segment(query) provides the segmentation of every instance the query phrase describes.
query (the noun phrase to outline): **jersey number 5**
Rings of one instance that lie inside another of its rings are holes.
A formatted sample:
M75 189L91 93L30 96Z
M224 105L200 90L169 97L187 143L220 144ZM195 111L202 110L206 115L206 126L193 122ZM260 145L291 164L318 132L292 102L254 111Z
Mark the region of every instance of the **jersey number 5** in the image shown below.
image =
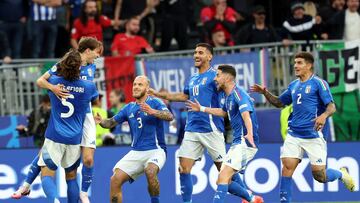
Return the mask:
M297 104L301 104L301 94L297 94L298 98L297 100Z
M74 108L73 104L69 102L65 99L61 99L62 101L62 105L63 105L69 108L69 111L66 113L61 113L61 118L67 118L71 117L74 112ZM74 95L70 94L68 97L68 99L74 99Z

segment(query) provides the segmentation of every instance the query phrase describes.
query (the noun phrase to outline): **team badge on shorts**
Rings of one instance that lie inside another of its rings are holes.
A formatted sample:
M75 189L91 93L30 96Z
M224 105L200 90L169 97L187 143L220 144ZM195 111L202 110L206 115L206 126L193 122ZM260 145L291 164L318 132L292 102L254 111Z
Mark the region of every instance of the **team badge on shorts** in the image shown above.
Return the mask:
M311 86L309 85L307 85L305 90L305 94L306 92L307 94L310 93L311 89Z

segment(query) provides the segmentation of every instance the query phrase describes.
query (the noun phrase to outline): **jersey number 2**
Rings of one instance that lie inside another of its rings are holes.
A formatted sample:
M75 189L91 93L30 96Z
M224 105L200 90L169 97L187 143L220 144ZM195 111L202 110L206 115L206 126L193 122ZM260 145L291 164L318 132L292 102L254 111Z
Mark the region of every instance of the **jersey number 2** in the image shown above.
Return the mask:
M74 112L74 108L73 104L69 102L65 99L62 99L62 105L63 105L69 108L69 111L66 113L61 113L61 118L67 118L71 117ZM68 99L74 99L74 95L70 94L68 97Z
M297 100L297 104L301 104L301 94L297 94L298 98Z

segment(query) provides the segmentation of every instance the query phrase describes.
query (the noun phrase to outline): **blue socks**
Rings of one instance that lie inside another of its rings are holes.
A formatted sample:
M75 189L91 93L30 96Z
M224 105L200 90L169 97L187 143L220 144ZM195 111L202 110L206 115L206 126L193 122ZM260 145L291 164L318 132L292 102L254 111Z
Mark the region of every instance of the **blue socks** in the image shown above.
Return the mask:
M250 202L252 197L252 195L248 193L248 191L237 182L232 181L228 187L228 191L229 193L234 195L245 199Z
M228 189L228 184L219 184L216 191L213 201L213 203L224 203L225 199Z
M151 203L159 203L160 201L159 200L159 196L151 196Z
M342 173L340 171L332 169L327 169L326 172L326 182L331 182L335 180L343 178L342 177Z
M241 178L239 173L235 173L232 178L231 180L234 182L238 183L240 186L246 189L247 189L246 185L245 184Z
M66 180L67 184L67 193L68 203L78 203L79 201L79 188L76 178L71 180Z
M93 174L93 167L89 167L91 168L84 166L86 165L83 165L82 170L82 180L81 191L84 192L88 192L88 190L92 182Z
M180 178L181 190L182 198L184 203L188 203L192 201L193 184L192 179L192 175L189 173L180 173Z
M37 163L39 159L39 155L37 155L32 162L27 175L25 182L29 184L30 185L31 185L41 171L41 167L40 166L39 167Z
M281 177L280 188L280 202L283 203L287 203L291 202L292 196L292 192L291 194L292 188L292 179L291 177L287 177L283 176Z
M42 180L42 187L47 198L48 199L53 202L56 200L54 199L58 199L57 189L54 181L52 177L50 176L43 176L41 182Z

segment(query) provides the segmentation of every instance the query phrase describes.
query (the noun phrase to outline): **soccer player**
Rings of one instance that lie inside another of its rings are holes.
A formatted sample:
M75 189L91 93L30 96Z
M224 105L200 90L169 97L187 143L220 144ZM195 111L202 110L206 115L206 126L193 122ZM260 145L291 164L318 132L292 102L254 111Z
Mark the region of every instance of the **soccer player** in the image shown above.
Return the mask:
M315 180L324 183L333 181L340 179L350 191L354 191L355 186L353 180L344 167L339 170L326 169L327 150L326 142L321 131L328 117L332 115L336 110L328 83L315 75L313 70L314 58L311 53L305 52L300 52L295 55L294 64L295 76L299 78L291 82L286 90L278 97L273 95L265 88L256 84L250 88L253 91L263 94L271 104L279 108L292 104L293 110L289 125L288 134L284 142L281 154L282 166L282 175L280 185L280 202L291 202L292 196L291 190L292 184L292 176L305 151L310 159L312 173Z
M93 175L94 152L96 148L96 127L91 110L91 105L89 104L89 109L84 123L83 138L81 143L82 149L83 168L82 169L82 179L81 192L80 196L83 203L90 203L87 192L92 181ZM98 57L103 50L102 43L94 38L90 37L83 37L79 42L79 46L78 50L80 53L82 62L80 69L80 78L86 80L93 81L96 67L93 60ZM48 82L48 80L52 75L56 75L59 70L58 64L51 68L48 72L44 73L37 81L37 83L40 87L45 88L51 91L60 98L67 98L69 95L67 91L62 88L62 85L54 85ZM40 168L37 164L39 158L37 155L33 161L32 161L30 169L25 181L11 197L15 199L20 199L21 197L30 193L30 186L40 172Z
M63 88L68 90L68 98L60 98L51 91L48 92L52 107L49 123L46 131L44 144L41 150L40 157L38 163L41 167L42 187L48 199L52 202L59 203L59 197L55 183L53 178L58 167L61 166L65 169L66 175L68 203L78 203L79 197L79 187L76 179L77 167L79 167L81 151L80 145L83 133L83 125L88 109L88 104L99 96L96 89L95 84L89 81L79 79L80 72L81 58L80 53L76 50L72 50L66 54L59 64L59 70L58 75L49 78L49 83L54 85L59 84L63 84Z
M202 157L205 147L213 160L218 170L220 170L221 164L226 153L225 146L224 137L222 133L224 130L224 123L222 117L214 116L200 112L189 112L183 141L180 147L178 155L180 162L179 173L180 171L180 177L181 191L183 202L192 202L192 196L193 186L192 177L190 172L196 160L198 160ZM210 62L213 56L213 50L212 46L206 43L200 43L196 45L193 57L195 67L199 69L199 73L191 77L189 81L185 86L183 92L177 93L157 92L151 88L149 92L158 97L171 101L178 101L197 100L202 105L216 108L220 108L220 98L214 79L216 75L216 71L210 66Z
M252 160L258 150L257 147L259 141L258 132L258 124L253 102L248 94L235 83L236 73L235 68L229 65L220 65L218 68L215 80L218 85L218 88L224 91L226 95L225 99L225 103L222 108L213 108L201 106L196 100L194 101L189 100L187 103L188 111L203 112L218 116L224 117L228 116L233 132L233 141L231 146L222 165L217 182L218 186L214 198L214 203L223 203L229 188L233 188L234 194L244 199L249 202L264 202L260 196L256 196L247 191L246 188L231 180L234 174L244 169L249 161Z
M133 83L133 97L137 100L128 104L113 117L108 119L103 120L98 114L94 117L96 122L100 124L103 128L111 128L125 121L129 123L132 139L132 150L128 153L115 165L111 179L110 198L112 203L122 203L122 194L121 187L127 181L132 182L144 172L148 182L148 191L151 197L151 203L159 203L160 185L157 175L163 166L166 160L166 148L164 134L164 121L171 121L174 117L162 101L156 97L149 96L147 92L149 88L150 82L146 76L137 76Z

